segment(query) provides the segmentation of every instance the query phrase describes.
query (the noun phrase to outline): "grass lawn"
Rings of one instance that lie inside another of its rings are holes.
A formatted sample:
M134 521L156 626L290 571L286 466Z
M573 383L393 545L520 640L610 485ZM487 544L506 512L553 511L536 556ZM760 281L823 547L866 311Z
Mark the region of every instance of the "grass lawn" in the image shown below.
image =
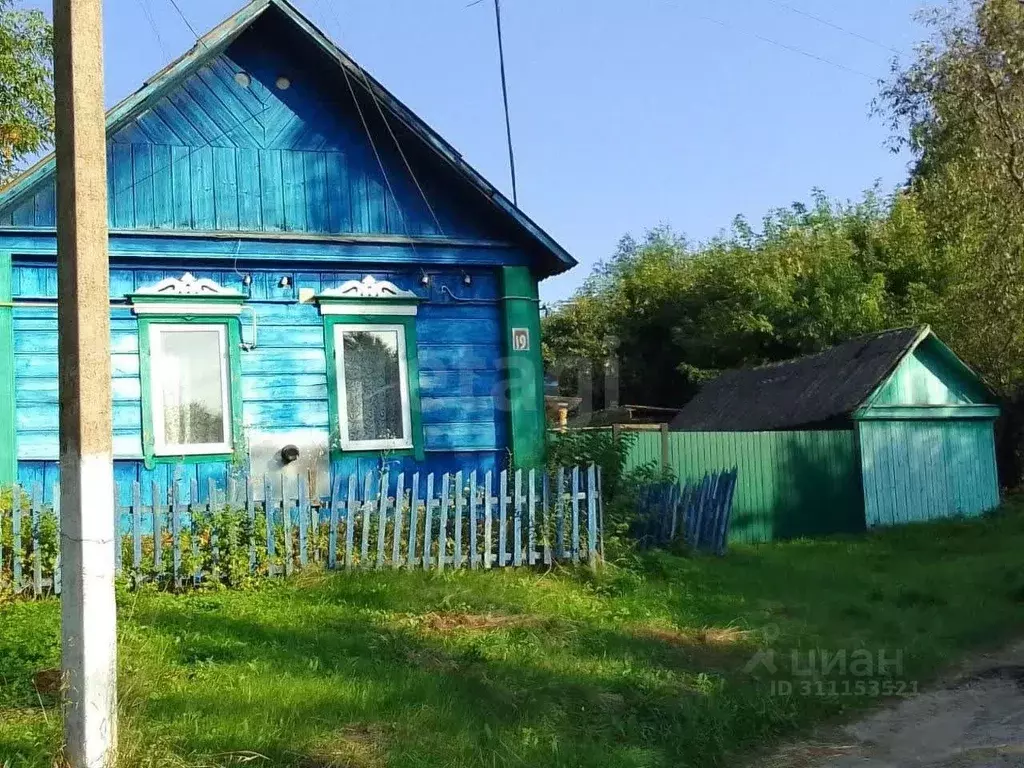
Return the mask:
M553 572L311 574L252 592L146 593L120 596L121 766L513 766L724 766L817 722L878 702L888 692L926 681L968 648L996 645L1024 632L1024 503L1012 502L1002 513L983 521L916 526L864 537L736 549L723 559L652 553L632 570ZM51 600L0 605L0 766L51 766L60 746L60 722L53 697L33 690L33 673L59 664L58 603ZM813 666L810 649L874 658L902 659L902 670ZM775 649L776 672L763 665L745 669L756 650ZM772 680L793 682L793 693L782 696ZM821 686L802 674L814 668Z

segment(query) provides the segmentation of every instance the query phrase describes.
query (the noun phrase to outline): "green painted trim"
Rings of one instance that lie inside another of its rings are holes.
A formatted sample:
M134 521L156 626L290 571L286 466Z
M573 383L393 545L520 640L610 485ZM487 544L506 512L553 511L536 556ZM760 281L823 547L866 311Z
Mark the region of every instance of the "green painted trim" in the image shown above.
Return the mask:
M160 321L148 318L139 318L138 325L139 360L142 419L142 437L144 466L151 470L156 463L154 430L151 397L151 350L149 330L150 323Z
M138 321L144 465L150 469L161 464L242 463L245 454L243 404L241 393L241 365L240 360L241 334L239 318L231 316L169 316L141 316ZM227 335L231 416L231 443L234 449L231 454L198 454L178 456L156 456L155 451L155 438L152 413L151 390L151 352L149 336L150 325L168 325L191 324L226 325Z
M330 445L331 459L335 460L345 457L375 458L386 454L394 456L412 456L418 461L423 461L425 456L420 395L416 318L408 315L324 315L325 349L327 368ZM413 449L370 451L361 450L351 451L342 450L340 446L340 428L339 391L336 360L335 326L340 325L389 324L403 326L405 334L406 368L409 387L410 427L412 433Z
M111 136L133 118L161 97L171 88L213 58L217 56L269 6L273 0L254 0L204 35L189 51L146 80L143 86L107 111L105 121L106 136ZM50 153L0 189L0 207L5 207L34 192L35 186L55 172L55 153Z
M353 78L357 88L364 90L377 100L501 214L509 218L528 237L542 249L554 257L555 264L545 265L546 274L559 274L577 265L576 260L544 230L492 185L434 130L338 47L287 0L253 0L201 38L191 50L148 79L142 87L107 112L106 129L109 136L224 49L270 7L275 8L305 34L332 60L342 69L344 78ZM50 154L0 190L0 207L4 207L33 192L35 185L54 172L56 159Z
M856 419L856 413L871 408L889 384L897 375L904 360L913 353L923 340L932 334L930 326L926 325L921 328L913 341L903 351L897 362L876 387L861 403L854 415Z
M933 333L931 333L930 338L934 343L936 349L940 356L945 357L947 362L955 368L959 368L962 375L967 378L975 380L980 387L986 392L990 400L994 401L998 400L998 396L995 391L982 376L975 371L966 363L946 344Z
M521 228L528 236L556 259L558 266L549 270L547 274L559 274L577 265L577 261L555 240L466 161L462 155L417 115L336 45L287 0L268 0L293 21L320 46L326 55L346 71L345 78L351 77L390 111L457 173L474 187L487 201Z
M504 328L504 346L507 362L510 434L513 463L515 467L535 467L543 464L546 448L546 432L544 398L543 365L541 353L541 333L537 281L527 267L502 267L501 272L502 299ZM528 330L531 347L526 351L514 350L512 344L513 329L524 328ZM526 370L527 376L520 376L516 372Z
M15 421L16 417L15 396L13 315L12 292L12 258L10 252L0 252L0 485L14 483L17 477L17 465Z
M963 405L959 406L877 406L860 409L853 414L853 418L858 421L875 420L904 420L927 419L935 420L948 419L972 419L993 420L999 417L1000 407L992 405Z

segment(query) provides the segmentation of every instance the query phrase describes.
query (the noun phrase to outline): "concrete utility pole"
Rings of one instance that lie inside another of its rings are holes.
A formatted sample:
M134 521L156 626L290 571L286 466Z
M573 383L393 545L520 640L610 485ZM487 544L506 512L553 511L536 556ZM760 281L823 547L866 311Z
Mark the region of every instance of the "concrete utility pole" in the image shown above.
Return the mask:
M62 667L64 676L66 756L71 768L110 768L116 757L116 615L114 589L114 545L108 244L101 0L54 0L54 71L56 106L56 137L61 510L62 602Z

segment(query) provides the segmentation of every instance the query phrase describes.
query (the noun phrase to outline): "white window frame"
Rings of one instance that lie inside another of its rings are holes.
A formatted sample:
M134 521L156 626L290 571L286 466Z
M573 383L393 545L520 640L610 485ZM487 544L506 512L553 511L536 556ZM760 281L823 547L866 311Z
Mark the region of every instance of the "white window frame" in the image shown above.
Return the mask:
M338 323L333 326L336 364L336 373L339 422L340 449L352 451L396 450L413 449L413 443L410 394L408 377L405 326L401 324L360 324ZM398 341L399 375L403 438L387 438L367 440L353 440L349 438L349 428L345 371L344 332L354 333L365 332L396 332Z
M168 322L164 323L152 323L149 327L150 363L150 398L154 438L153 452L156 457L228 454L234 451L232 429L233 424L230 359L227 324L221 323L200 324ZM161 369L164 364L162 356L162 335L168 333L196 332L215 331L218 335L221 360L221 389L224 441L219 443L187 444L166 443L163 394L159 383L161 379Z

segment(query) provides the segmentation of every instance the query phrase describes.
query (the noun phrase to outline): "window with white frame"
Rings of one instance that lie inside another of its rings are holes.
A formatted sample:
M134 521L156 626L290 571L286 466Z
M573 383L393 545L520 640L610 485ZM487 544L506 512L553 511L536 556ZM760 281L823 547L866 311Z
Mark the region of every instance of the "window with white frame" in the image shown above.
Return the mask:
M334 326L334 342L337 369L336 373L341 449L346 450L374 450L407 449L413 446L405 325L399 324L349 324L339 323Z
M153 427L153 453L158 456L173 456L229 453L233 451L231 380L228 328L225 323L192 323L154 322L149 325L150 372L149 379Z

